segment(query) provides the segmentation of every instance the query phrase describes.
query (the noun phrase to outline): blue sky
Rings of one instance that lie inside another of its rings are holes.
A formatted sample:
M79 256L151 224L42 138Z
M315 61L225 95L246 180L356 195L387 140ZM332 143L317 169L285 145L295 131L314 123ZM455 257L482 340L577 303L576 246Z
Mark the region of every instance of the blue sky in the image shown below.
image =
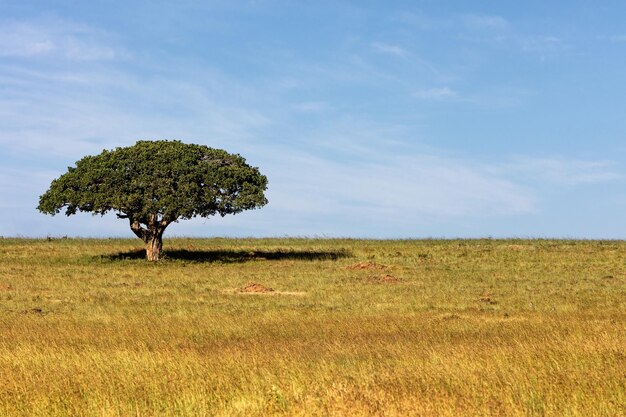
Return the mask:
M34 209L51 181L83 156L144 139L178 139L240 153L269 177L268 207L235 216L184 221L169 227L168 235L219 236L341 236L386 238L427 237L535 237L626 238L626 169L626 6L623 2L541 1L231 1L0 1L0 236L133 236L126 223L111 216L44 216Z

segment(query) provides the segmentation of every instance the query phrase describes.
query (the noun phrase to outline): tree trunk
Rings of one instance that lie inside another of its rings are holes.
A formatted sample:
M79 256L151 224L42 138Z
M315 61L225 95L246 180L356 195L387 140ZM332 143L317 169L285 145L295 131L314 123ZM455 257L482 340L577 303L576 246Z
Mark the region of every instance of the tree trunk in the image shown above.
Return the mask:
M131 229L136 236L143 240L146 245L146 256L148 261L158 261L160 258L160 254L163 246L162 241L163 234L166 228L172 221L168 219L157 220L158 215L152 215L148 221L144 223L147 227L143 227L139 220L129 215L130 226Z
M148 261L158 261L160 258L160 254L163 246L162 241L162 233L157 232L149 237L146 241L146 255Z

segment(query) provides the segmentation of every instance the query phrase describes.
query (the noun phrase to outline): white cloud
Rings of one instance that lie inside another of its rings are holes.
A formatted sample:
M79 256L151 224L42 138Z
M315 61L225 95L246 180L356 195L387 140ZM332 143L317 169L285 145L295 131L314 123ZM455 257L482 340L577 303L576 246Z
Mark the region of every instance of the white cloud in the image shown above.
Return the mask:
M460 222L517 216L535 212L537 203L533 190L498 175L492 174L479 165L472 162L425 154L405 152L405 156L379 148L359 153L357 146L348 152L361 160L357 161L337 155L318 154L287 147L256 149L255 156L269 180L268 196L270 204L258 212L247 214L234 220L211 219L207 224L224 234L237 233L237 229L228 229L233 226L264 235L382 237L414 237L424 233L434 233L433 224L456 224ZM181 223L178 233L194 233L190 225ZM336 145L344 150L346 141L341 141Z
M443 87L439 88L434 88L422 90L417 91L412 94L415 98L427 100L435 100L440 101L447 100L458 99L459 97L458 93L448 87Z
M481 14L473 13L450 16L442 16L430 15L423 13L407 12L403 12L395 15L395 20L408 24L415 28L427 31L440 30L444 30L448 31L453 30L458 31L460 27L468 31L479 32L486 32L503 31L511 29L512 25L506 18L496 15Z
M213 141L213 146L228 147L229 143L254 138L254 132L265 127L269 121L262 113L254 109L233 104L230 93L244 98L247 94L227 79L214 74L194 77L193 83L155 77L140 79L115 70L102 68L97 71L76 69L72 74L39 72L8 67L0 67L0 79L4 78L4 93L0 98L0 122L3 126L0 136L0 145L15 152L54 156L69 156L73 160L85 154L116 146L127 145L141 138L176 138Z
M614 162L608 161L588 161L573 159L566 159L561 157L543 158L518 157L498 169L501 173L507 172L511 174L537 181L566 185L578 185L598 183L623 179L623 175L619 172L617 167Z
M615 34L611 35L601 35L596 37L596 39L602 41L606 41L616 43L622 43L626 42L626 34Z
M461 17L461 20L468 29L475 30L504 30L509 28L510 26L509 22L504 18L500 16L492 15L469 14Z
M316 113L326 111L332 108L327 102L319 101L311 101L309 102L301 102L294 105L293 107L296 111L306 113Z
M438 102L459 103L488 108L507 108L517 106L521 104L530 96L536 94L530 90L507 88L489 88L473 92L463 93L446 86L419 90L411 92L411 96L416 99L420 100Z
M543 53L550 52L564 48L565 44L561 38L549 35L537 35L533 36L518 36L516 39L522 50L528 52L536 52Z
M398 56L403 56L407 55L407 51L405 49L398 45L389 44L380 42L374 42L370 44L370 45L373 50L379 53L388 54Z
M5 21L0 24L0 56L28 58L57 58L80 61L111 60L127 54L118 47L112 45L109 35L85 25L79 25L69 21L57 19L41 19L36 21Z

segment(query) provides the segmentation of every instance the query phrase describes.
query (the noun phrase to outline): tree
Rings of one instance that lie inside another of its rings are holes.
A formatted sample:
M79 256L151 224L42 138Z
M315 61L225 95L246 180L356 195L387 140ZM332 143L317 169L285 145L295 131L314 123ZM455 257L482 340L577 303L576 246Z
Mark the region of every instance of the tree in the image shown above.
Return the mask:
M258 168L249 166L241 156L205 146L174 141L161 140L157 141L139 141L132 146L106 150L95 156L87 156L80 160L64 174L52 181L50 188L40 198L38 208L40 212L53 215L58 214L64 207L67 217L80 211L103 215L110 211L116 212L118 218L127 219L134 234L145 242L147 259L151 261L158 261L162 247L162 236L168 225L181 219L190 219L197 216L206 217L218 214L222 216L239 213L244 210L259 208L268 203L264 193L267 187L267 178L259 172Z

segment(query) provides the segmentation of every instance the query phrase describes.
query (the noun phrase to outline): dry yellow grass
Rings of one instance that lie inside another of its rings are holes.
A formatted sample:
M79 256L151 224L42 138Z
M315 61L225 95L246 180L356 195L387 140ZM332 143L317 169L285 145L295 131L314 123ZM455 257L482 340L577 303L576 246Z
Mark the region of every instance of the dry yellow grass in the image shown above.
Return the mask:
M424 416L613 416L626 415L626 242L462 240L388 241L277 239L174 239L166 241L167 260L153 265L138 259L139 240L51 240L0 239L0 416L343 416L347 415ZM255 294L237 291L253 281L275 291Z

